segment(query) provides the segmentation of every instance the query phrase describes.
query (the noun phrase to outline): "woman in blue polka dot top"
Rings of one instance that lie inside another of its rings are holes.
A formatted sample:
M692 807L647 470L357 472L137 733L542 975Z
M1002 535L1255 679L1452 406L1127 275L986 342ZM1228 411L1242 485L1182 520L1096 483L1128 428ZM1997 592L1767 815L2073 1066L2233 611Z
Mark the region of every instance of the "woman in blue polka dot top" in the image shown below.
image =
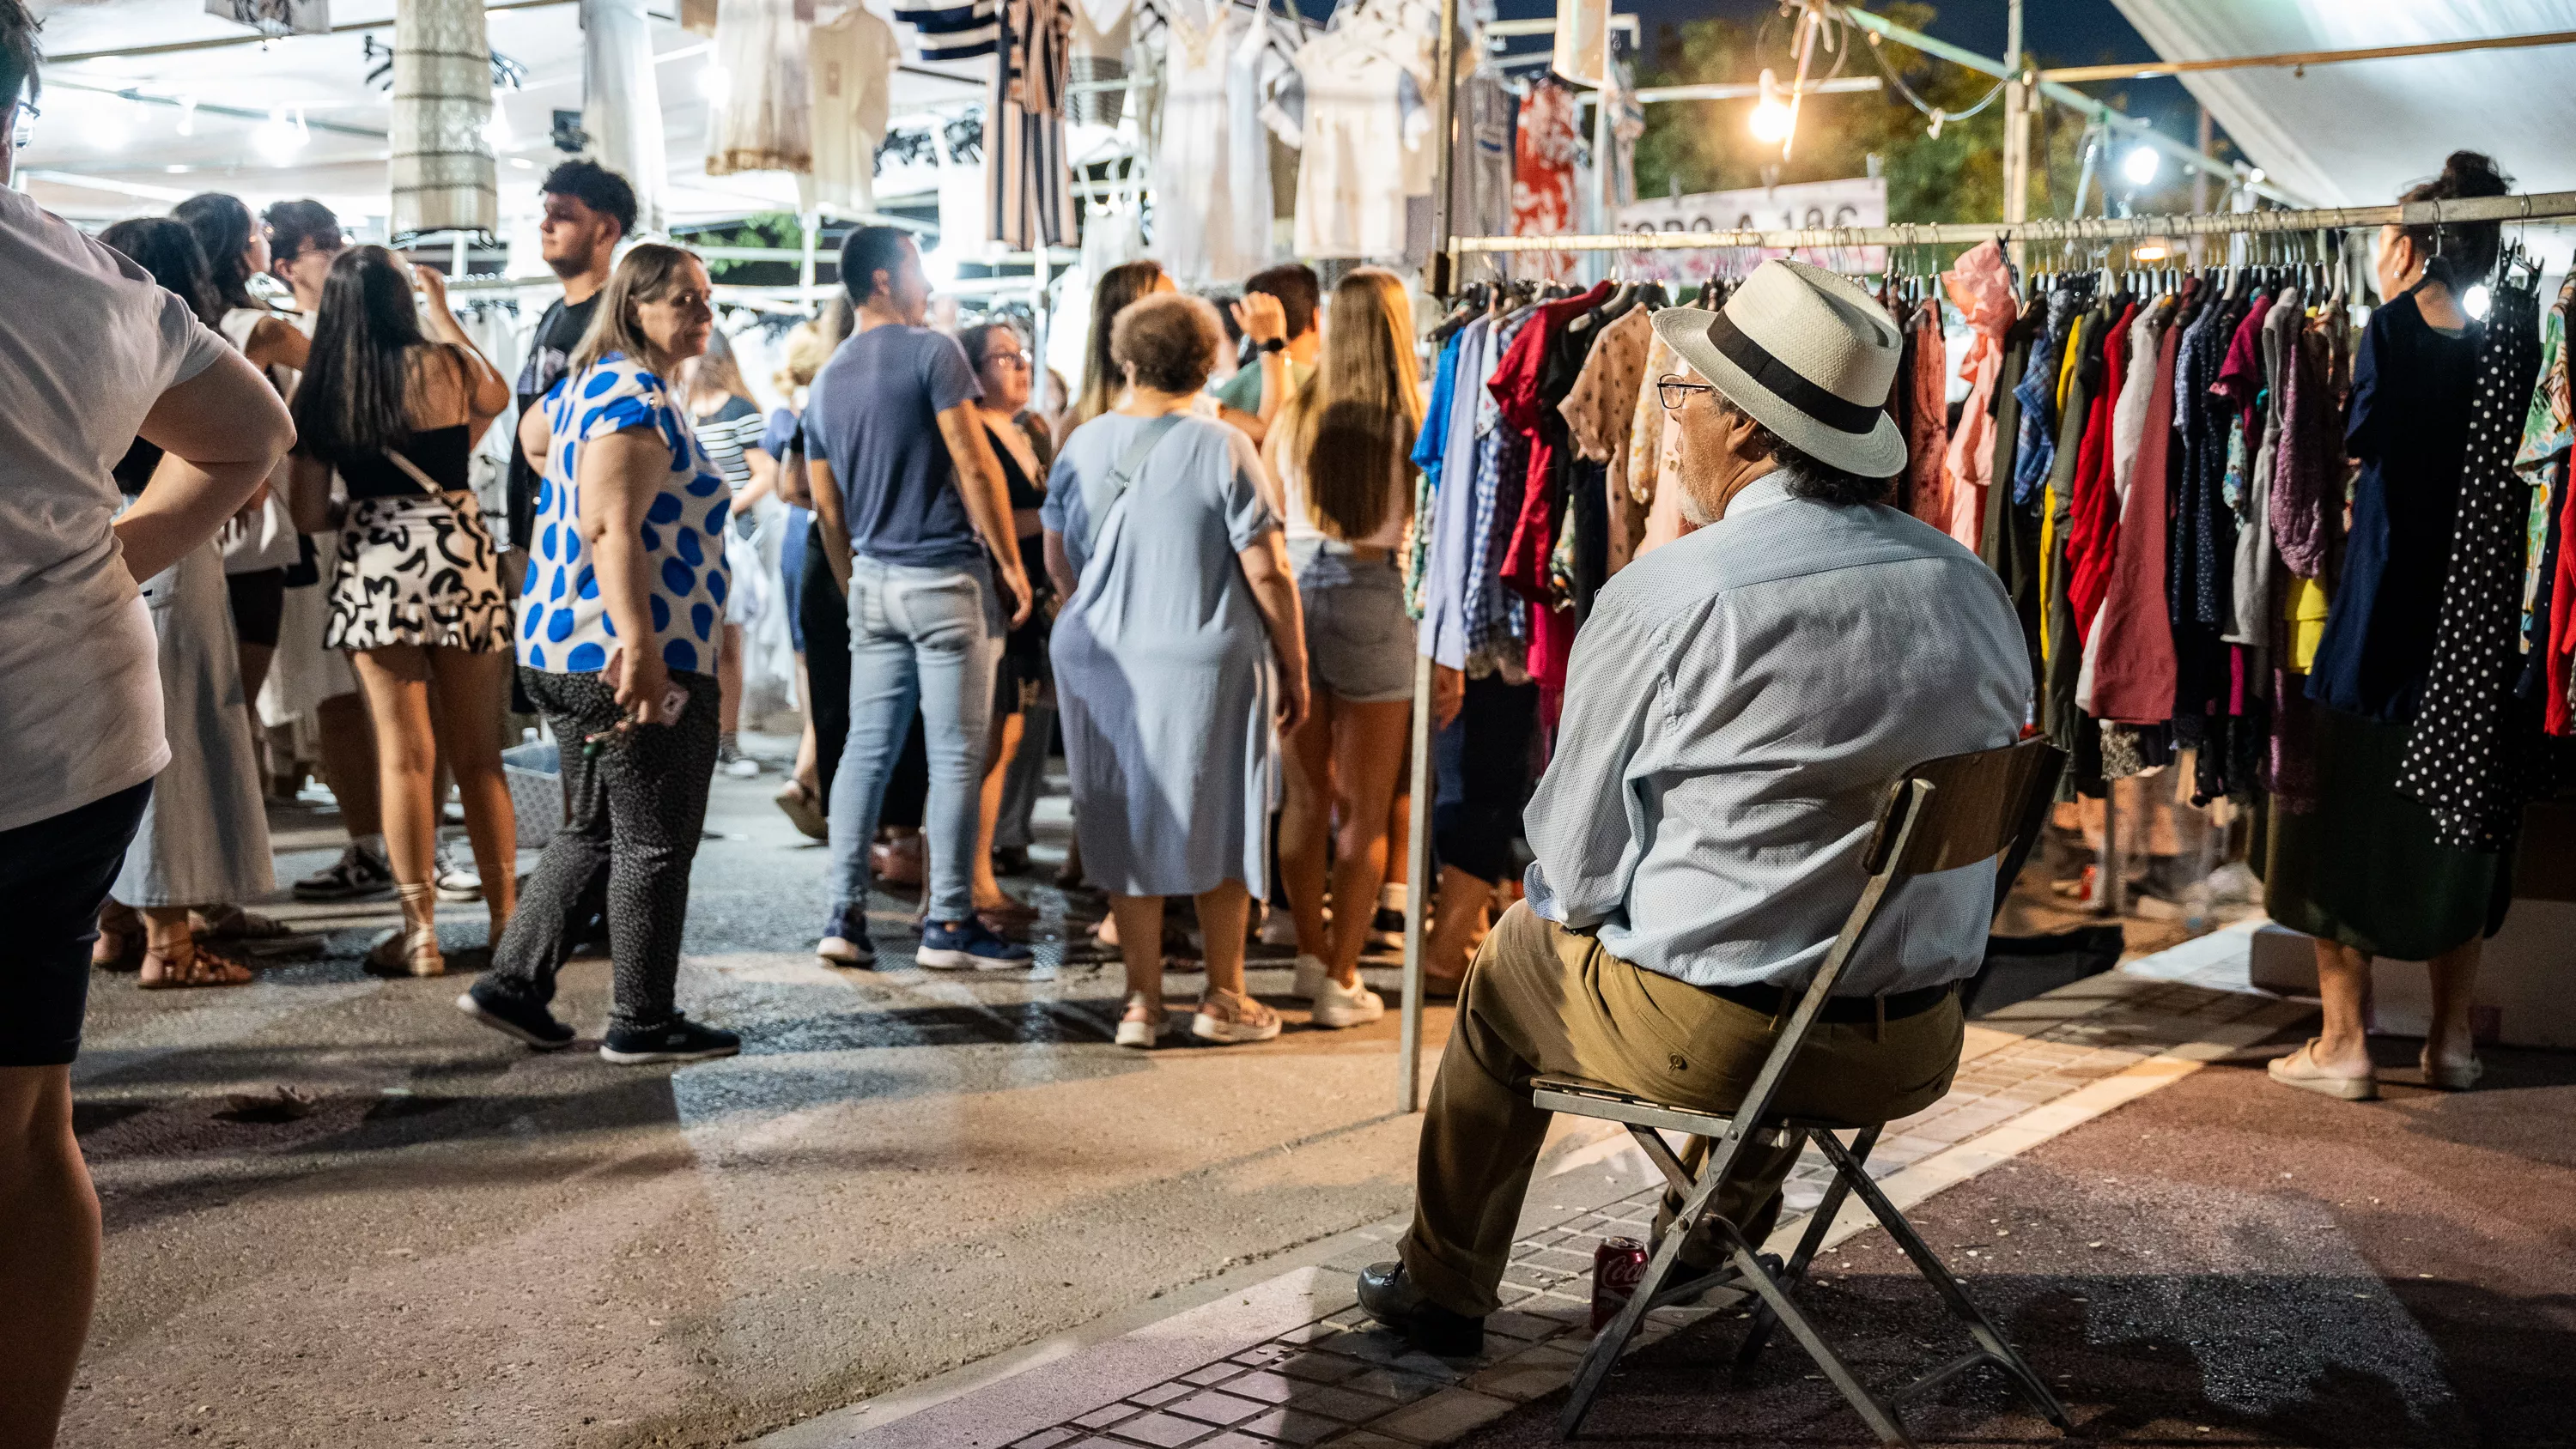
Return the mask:
M621 261L561 383L521 419L520 440L542 469L516 632L522 686L543 711L561 751L568 799L565 826L547 845L486 975L457 1004L472 1017L544 1051L569 1045L575 1036L547 1007L594 890L604 884L614 969L614 1000L601 1056L622 1063L696 1060L735 1052L735 1035L686 1020L672 1003L691 865L701 832L718 738L717 642L731 581L722 547L730 495L669 386L681 362L705 352L713 324L708 275L694 255L675 247L639 243Z

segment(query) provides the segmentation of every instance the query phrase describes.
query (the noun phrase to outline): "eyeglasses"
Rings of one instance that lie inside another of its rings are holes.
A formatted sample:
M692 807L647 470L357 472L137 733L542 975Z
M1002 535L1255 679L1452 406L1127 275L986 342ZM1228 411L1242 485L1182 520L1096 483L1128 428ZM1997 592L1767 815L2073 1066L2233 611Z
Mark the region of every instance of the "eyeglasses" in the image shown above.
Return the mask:
M1658 380L1657 388L1660 405L1667 411L1677 411L1684 407L1694 395L1715 392L1710 384L1691 382L1677 375L1668 374Z
M993 363L1024 371L1031 367L1031 362L1028 356L1022 353L994 353L988 360Z
M16 105L15 121L10 139L13 149L24 149L32 142L33 122L42 116L39 107L31 101L18 101Z

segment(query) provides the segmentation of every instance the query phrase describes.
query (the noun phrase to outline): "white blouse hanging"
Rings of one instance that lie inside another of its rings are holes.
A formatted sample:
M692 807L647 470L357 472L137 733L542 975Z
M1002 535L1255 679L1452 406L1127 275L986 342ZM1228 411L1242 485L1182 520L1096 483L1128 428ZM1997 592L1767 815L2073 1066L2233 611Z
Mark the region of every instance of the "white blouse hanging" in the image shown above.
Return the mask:
M892 71L898 60L897 38L891 24L855 3L838 15L821 14L811 29L809 59L812 118L812 174L801 198L806 211L821 205L854 212L875 212L875 154L888 129Z
M726 87L722 99L713 104L705 173L714 176L769 169L808 174L812 168L812 109L803 27L794 16L795 0L720 0L715 54Z

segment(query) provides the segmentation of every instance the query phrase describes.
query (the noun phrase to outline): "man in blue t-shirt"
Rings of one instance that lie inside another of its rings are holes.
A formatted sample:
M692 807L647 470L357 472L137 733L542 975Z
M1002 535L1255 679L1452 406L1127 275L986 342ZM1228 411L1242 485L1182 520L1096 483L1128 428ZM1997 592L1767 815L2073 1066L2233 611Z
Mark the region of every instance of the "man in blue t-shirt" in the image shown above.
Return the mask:
M1005 484L975 407L982 390L957 341L923 326L931 291L912 237L895 227L866 227L849 234L841 254L841 276L855 307L855 333L815 376L804 420L811 483L826 563L850 600L850 727L828 804L832 902L817 954L838 965L872 967L875 955L866 928L871 846L888 777L905 742L916 700L923 717L930 786L924 821L931 868L919 965L953 969L1027 964L1032 953L984 928L973 911L971 883L993 687L1006 627L1024 622L1032 604Z

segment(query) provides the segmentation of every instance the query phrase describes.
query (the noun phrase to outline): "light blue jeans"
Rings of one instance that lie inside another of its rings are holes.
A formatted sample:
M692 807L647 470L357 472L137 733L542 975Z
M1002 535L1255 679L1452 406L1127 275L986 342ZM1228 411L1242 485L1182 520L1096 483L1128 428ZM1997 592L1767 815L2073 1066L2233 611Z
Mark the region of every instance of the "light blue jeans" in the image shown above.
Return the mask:
M870 879L869 847L875 835L887 780L903 747L916 703L922 712L929 782L924 821L928 850L928 915L935 922L963 921L972 914L972 866L979 835L979 803L996 669L1004 642L1004 621L988 564L961 569L911 567L854 557L849 602L851 626L851 708L849 730L829 801L832 900L824 934L865 940Z

